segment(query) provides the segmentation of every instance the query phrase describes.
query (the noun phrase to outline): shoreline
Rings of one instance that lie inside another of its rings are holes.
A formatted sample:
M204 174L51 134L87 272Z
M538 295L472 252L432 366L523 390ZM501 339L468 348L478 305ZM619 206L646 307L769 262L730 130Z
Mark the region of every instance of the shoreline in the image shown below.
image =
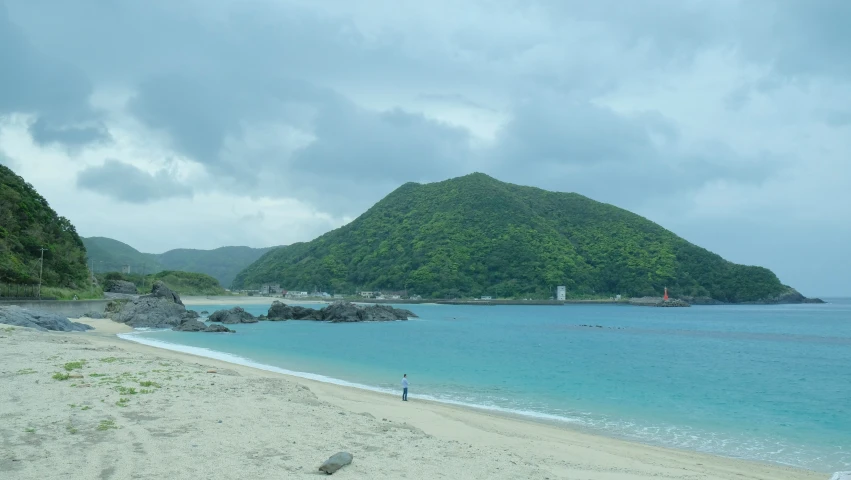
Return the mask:
M256 363L244 358L249 364L230 361L220 356L232 354L208 350L219 356L212 356L143 343L124 338L118 334L134 333L135 329L107 320L82 319L96 329L79 335L94 337L105 344L125 347L132 345L128 350L158 355L189 362L200 359L261 377L279 377L308 389L317 395L319 400L352 411L363 409L375 417L393 415L393 421L403 421L436 436L445 435L446 440L467 442L482 441L489 446L502 445L506 439L524 438L528 436L546 438L555 445L547 445L557 451L563 448L574 449L580 444L586 449L599 449L598 454L617 452L632 459L636 455L662 457L654 460L653 465L668 468L667 462L674 462L681 468L708 476L700 478L723 479L741 478L768 479L778 478L811 479L822 478L825 473L806 470L798 467L730 457L645 443L606 435L586 429L559 417L548 418L516 412L411 395L412 403L401 404L393 393L315 374L288 371L282 368ZM441 424L447 421L453 423L460 422L473 431L457 431L457 424L450 427ZM659 474L637 475L629 478L650 478ZM174 344L179 347L208 351L204 349ZM706 471L718 468L725 474ZM485 438L479 438L482 431L486 432ZM435 425L435 417L443 420ZM486 438L496 434L497 438Z

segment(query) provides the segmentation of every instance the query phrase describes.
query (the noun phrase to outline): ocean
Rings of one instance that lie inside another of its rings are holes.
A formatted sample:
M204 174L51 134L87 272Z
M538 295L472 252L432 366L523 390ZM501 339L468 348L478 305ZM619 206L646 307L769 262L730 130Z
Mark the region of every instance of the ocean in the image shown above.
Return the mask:
M422 398L521 415L596 433L645 443L825 471L851 470L851 300L836 299L825 305L733 306L662 308L605 305L533 306L482 306L408 305L420 318L404 322L337 324L301 321L265 322L232 326L237 334L213 334L160 331L136 332L121 336L136 341L320 380L401 395L399 384L403 373L409 376L411 401ZM269 306L244 306L254 315L264 314ZM211 311L231 306L197 305L190 308Z

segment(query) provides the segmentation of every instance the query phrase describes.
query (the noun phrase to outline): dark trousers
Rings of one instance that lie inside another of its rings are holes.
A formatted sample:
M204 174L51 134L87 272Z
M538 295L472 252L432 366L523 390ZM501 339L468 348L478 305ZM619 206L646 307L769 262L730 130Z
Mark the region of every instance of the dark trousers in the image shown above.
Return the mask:
M406 386L404 389L403 387L403 395L402 397L403 401L407 401L408 389Z

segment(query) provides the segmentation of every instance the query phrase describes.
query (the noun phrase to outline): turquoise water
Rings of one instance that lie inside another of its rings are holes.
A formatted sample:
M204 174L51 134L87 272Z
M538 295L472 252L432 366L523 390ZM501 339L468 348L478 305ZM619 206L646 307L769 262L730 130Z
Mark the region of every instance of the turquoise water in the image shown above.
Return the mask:
M422 318L405 322L344 324L289 321L234 326L238 333L229 335L161 331L129 334L137 340L169 343L169 348L202 347L208 356L236 355L242 363L257 363L322 377L326 380L396 393L403 372L409 374L412 399L427 398L534 416L547 421L567 422L575 427L642 442L803 467L821 471L851 470L851 300L838 300L826 305L697 307L677 309L599 305L577 306L468 306L421 305L407 306ZM268 306L245 307L254 314L264 313ZM194 306L199 311L225 307ZM606 328L586 328L579 324L601 325Z

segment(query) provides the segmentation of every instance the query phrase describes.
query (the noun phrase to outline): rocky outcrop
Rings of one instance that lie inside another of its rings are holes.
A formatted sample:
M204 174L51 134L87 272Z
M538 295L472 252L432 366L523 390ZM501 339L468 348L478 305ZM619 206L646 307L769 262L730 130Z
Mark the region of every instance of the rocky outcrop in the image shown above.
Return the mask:
M106 314L94 311L93 311L85 313L81 316L83 317L93 319L101 319L106 318Z
M215 312L209 316L208 321L213 322L217 322L227 324L252 323L258 322L258 318L247 312L242 308L237 306L229 310L220 310Z
M0 323L16 326L32 328L42 331L58 331L65 332L86 331L92 329L92 327L81 323L72 322L65 317L50 313L27 309L14 305L8 306L0 306Z
M274 301L267 314L267 319L271 321L292 320L303 320L326 321L334 323L342 323L372 321L387 321L406 320L417 316L409 310L395 308L388 305L373 305L362 307L348 302L338 301L319 310L297 306L292 307L278 301Z
M319 467L319 471L326 473L327 475L331 475L343 467L352 463L353 459L353 454L346 452L339 452L328 459Z
M156 281L152 287L151 293L149 296L168 299L179 305L184 305L179 296L176 292L171 291L162 281Z
M223 325L215 324L209 326L203 331L208 332L214 332L231 333L235 333L235 331L228 328Z
M194 319L188 319L179 325L171 329L175 331L194 332L213 332L234 333L234 331L222 325L215 324L209 326L204 323Z
M134 283L128 281L120 280L107 280L104 285L104 292L126 294L138 294L137 289Z
M127 301L112 301L107 306L107 315L115 321L126 324L134 328L169 328L181 325L184 321L197 318L197 312L187 311L178 294L172 291L159 281L154 284L151 294Z
M666 300L662 297L642 297L638 298L631 298L629 301L629 305L659 307L690 307L691 305L686 301L679 299L672 299Z
M707 296L700 296L696 297L690 296L683 296L681 299L693 305L726 305L727 303L717 300Z
M788 288L786 291L777 295L765 298L755 302L747 302L754 304L822 304L826 302L818 298L810 298L806 297L796 290L792 288Z

